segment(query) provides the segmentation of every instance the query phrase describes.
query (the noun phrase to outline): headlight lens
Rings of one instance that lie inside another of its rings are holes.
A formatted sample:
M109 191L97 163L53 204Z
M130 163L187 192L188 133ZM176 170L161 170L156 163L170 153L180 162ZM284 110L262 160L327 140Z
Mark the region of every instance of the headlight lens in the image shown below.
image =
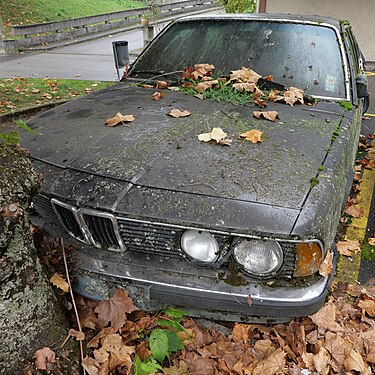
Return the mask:
M271 240L241 240L235 245L234 252L234 256L237 262L243 266L245 271L256 276L268 276L273 274L278 270L279 270L283 262L283 252L278 242Z
M188 230L181 236L181 246L184 252L192 258L198 261L205 262L214 262L217 260L219 253L219 248L218 244L216 240L212 235L207 232L200 231L196 230Z

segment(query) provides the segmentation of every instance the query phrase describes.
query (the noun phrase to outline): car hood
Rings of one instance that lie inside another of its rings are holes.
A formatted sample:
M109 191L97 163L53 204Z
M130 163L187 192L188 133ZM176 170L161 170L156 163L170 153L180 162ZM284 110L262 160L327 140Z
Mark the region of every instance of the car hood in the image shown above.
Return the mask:
M344 110L336 103L320 103L313 107L297 104L292 107L286 104L270 103L265 110L277 110L280 118L275 122L255 119L252 114L258 108L253 105L235 106L225 102L214 102L184 95L170 90L164 90L165 96L157 102L151 98L155 90L130 85L124 83L73 101L50 110L30 120L27 124L41 135L23 134L23 144L30 149L33 158L56 166L118 181L126 181L138 186L267 204L273 206L300 209L311 187L310 179L317 175L319 166L324 163L331 141L332 135L341 120ZM232 141L231 146L200 142L196 136L210 131L215 127L221 127ZM118 112L136 117L133 122L110 127L104 125L105 120L114 116ZM238 138L239 134L251 129L263 130L263 142L254 144ZM167 114L174 108L191 112L190 116L183 118L173 118Z

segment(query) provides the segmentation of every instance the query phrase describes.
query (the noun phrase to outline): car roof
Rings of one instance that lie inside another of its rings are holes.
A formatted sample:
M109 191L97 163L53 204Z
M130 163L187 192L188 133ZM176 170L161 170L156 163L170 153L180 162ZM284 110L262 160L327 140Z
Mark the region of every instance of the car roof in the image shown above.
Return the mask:
M177 20L177 22L183 21L198 20L206 19L208 20L212 19L217 20L251 20L274 21L287 21L303 23L328 24L340 30L341 26L346 23L349 24L349 22L345 20L339 20L335 18L324 16L319 16L288 14L284 14L276 13L278 14L266 13L252 13L230 14L219 14L205 14L190 16L183 17Z

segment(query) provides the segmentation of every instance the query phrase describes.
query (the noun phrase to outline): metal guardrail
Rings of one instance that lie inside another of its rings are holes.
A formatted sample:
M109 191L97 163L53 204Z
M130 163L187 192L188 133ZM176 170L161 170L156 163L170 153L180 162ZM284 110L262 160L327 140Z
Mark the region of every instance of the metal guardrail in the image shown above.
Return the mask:
M33 37L34 41L38 41L42 43L46 43L86 34L88 33L104 31L119 27L138 23L140 16L147 14L152 16L150 7L147 7L109 13L93 16L61 21L51 22L40 24L14 26L12 29L12 36L21 36L25 39ZM215 0L189 0L178 2L154 6L159 20L176 14L209 8L216 6Z

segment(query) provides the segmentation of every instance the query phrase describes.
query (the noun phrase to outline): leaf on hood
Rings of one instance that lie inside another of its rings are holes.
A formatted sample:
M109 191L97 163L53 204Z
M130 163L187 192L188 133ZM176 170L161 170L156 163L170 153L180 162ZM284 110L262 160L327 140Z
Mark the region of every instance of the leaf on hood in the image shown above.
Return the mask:
M276 90L275 89L271 90L268 96L268 99L273 102L275 102L279 101L284 100L284 96L280 95L280 90Z
M56 356L54 351L53 351L48 347L44 347L44 348L37 350L34 355L35 359L35 364L36 369L41 370L47 370L47 364L56 362Z
M167 114L170 115L172 117L177 118L190 116L191 114L190 112L186 110L182 111L178 109L173 109Z
M303 95L304 97L304 91L298 88L294 87L290 87L289 90L285 91L284 95L284 99L286 103L292 106L297 102L299 102L302 104L304 104L304 100Z
M106 120L105 123L108 127L113 127L121 123L125 123L134 121L134 119L135 119L133 115L122 115L119 111L115 116L111 118Z
M258 95L257 93L254 93L253 97L253 101L259 108L263 108L267 106L268 102L263 99L262 100L262 95Z
M331 273L333 265L333 260L331 251L328 250L324 260L321 264L319 268L319 274L325 277L328 277Z
M199 80L197 79L202 78L205 76L211 76L212 74L212 72L215 68L215 66L211 64L203 63L205 64L196 64L194 65L194 69L191 73L191 76L188 78L191 78L195 80Z
M240 82L239 83L235 83L232 85L234 89L235 89L241 92L253 92L255 91L257 87L254 83Z
M198 83L193 89L199 93L201 93L211 88L217 84L218 84L218 80L208 80Z
M230 77L230 81L235 81L253 83L257 83L257 82L261 76L250 68L243 67L239 70L236 70L231 72Z
M259 119L263 117L265 119L270 121L275 122L278 117L279 119L279 115L277 111L253 111L253 116Z
M165 96L165 94L161 92L157 91L152 95L152 99L155 101L158 101Z
M262 138L263 131L255 129L251 129L253 130L250 130L240 134L239 137L240 138L247 140L253 143L263 142Z
M358 240L343 240L345 241L340 241L336 243L337 249L341 255L350 256L361 251L360 244Z
M104 326L111 322L111 327L115 328L115 330L119 330L125 323L127 319L126 314L139 309L133 304L131 297L128 296L128 291L124 291L120 289L116 289L114 296L110 299L101 301L95 309L95 312L98 313L98 318L101 323Z
M58 288L62 290L66 293L69 292L69 285L63 277L61 276L60 276L57 272L53 274L50 280L50 282Z
M169 84L165 81L157 81L156 88L159 89L167 89L169 86Z
M142 87L145 88L154 88L154 86L149 84L143 84Z
M211 132L207 133L203 133L199 135L198 136L198 140L204 142L208 142L212 140L215 140L217 144L218 143L223 140L227 137L227 133L226 133L220 128L213 128Z

